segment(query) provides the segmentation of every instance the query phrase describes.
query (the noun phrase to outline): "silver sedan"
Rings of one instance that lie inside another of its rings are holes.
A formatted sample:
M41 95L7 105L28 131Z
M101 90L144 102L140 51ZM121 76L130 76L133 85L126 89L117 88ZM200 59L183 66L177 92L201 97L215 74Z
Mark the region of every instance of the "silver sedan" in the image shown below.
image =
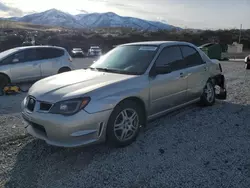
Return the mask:
M219 62L210 60L204 53L195 46L189 43L183 42L174 42L165 41L161 42L145 42L125 44L115 48L103 56L86 70L77 70L49 77L36 82L30 89L27 96L22 103L23 117L28 123L27 130L33 136L46 141L48 144L65 147L72 147L107 141L111 144L117 146L125 146L130 144L135 140L139 133L141 127L146 126L148 120L155 118L172 111L198 101L205 106L213 105L217 96L220 99L226 99L226 94L225 79L222 73L222 69ZM215 89L216 85L220 86L220 92L216 94Z

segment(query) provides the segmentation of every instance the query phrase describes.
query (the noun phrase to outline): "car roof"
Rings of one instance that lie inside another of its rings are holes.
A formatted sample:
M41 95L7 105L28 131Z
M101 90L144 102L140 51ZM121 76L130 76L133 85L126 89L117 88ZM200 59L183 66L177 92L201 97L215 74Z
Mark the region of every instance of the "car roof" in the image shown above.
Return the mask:
M7 56L19 51L27 49L42 48L53 48L58 49L65 50L64 48L55 46L45 46L42 45L38 46L32 46L18 47L14 48L1 52L0 53L0 60L6 57Z
M42 48L54 48L64 50L64 48L56 46L43 45L40 45L36 46L31 46L17 47L13 49L22 50L27 49Z
M179 41L147 41L143 42L136 42L132 43L122 44L122 46L125 45L147 45L160 46L165 45L163 46L174 45L192 45L191 43Z

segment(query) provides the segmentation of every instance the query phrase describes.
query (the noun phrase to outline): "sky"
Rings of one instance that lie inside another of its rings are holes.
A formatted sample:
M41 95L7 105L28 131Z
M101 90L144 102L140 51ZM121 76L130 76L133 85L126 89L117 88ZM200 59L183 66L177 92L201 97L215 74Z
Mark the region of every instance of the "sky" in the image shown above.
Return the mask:
M244 29L250 29L250 0L0 0L0 17L22 16L28 14L39 12L54 8L72 14L99 12L114 12L118 15L136 17L149 20L165 22L169 24L185 28L208 29L220 29L239 28L241 23Z

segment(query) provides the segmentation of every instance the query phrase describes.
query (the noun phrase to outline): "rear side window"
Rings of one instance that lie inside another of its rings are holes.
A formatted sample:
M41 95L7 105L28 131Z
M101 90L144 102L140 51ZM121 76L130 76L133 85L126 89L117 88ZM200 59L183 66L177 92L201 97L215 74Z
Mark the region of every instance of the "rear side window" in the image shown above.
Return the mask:
M163 67L167 66L170 67L171 71L175 71L177 70L184 69L185 67L185 63L184 63L180 48L177 46L173 46L171 47L167 47L161 51L161 52L156 61L156 66L159 67Z
M181 46L182 53L185 61L188 67L196 66L199 65L204 64L204 62L201 57L197 50L194 49L194 48L187 46Z
M43 59L51 59L60 57L64 55L64 51L60 49L52 48L38 48L37 51L38 59L42 60Z

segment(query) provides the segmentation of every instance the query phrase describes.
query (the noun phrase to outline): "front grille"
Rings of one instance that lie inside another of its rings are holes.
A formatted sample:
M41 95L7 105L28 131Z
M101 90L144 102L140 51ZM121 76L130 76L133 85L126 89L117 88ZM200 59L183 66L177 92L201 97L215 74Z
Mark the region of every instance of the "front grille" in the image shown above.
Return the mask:
M52 106L53 105L48 103L42 102L40 102L40 110L43 111L49 111Z
M35 107L36 101L34 98L30 97L28 97L27 108L29 111L33 112Z

